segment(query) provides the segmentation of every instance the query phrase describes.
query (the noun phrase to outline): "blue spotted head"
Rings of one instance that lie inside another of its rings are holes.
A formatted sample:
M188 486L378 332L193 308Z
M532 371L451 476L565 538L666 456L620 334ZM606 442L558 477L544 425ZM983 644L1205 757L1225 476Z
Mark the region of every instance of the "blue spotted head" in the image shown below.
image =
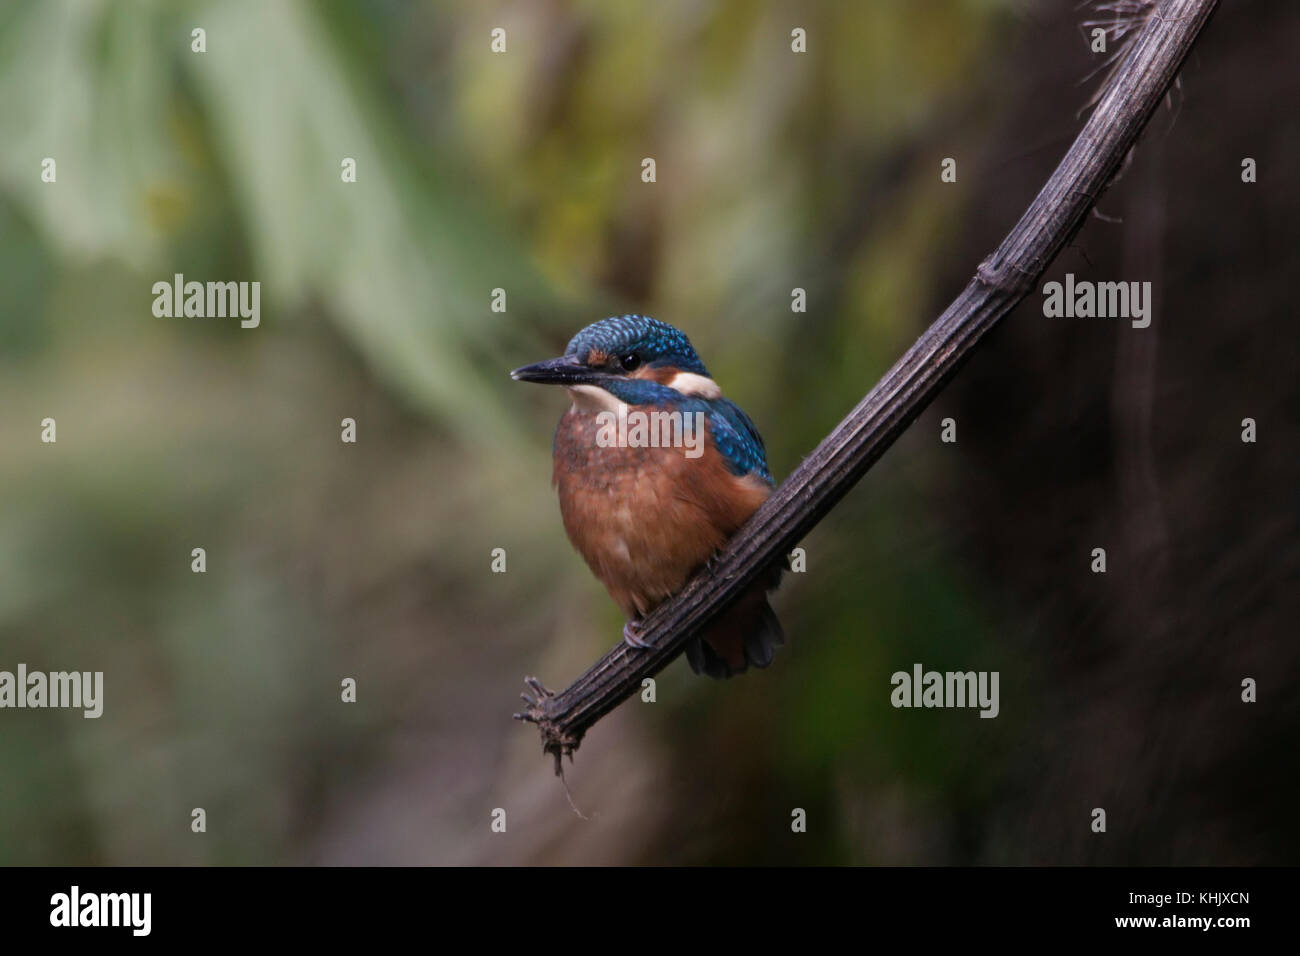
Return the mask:
M606 318L583 329L571 340L563 356L516 369L511 374L515 380L565 386L572 397L575 410L598 413L625 405L676 405L684 410L705 413L712 442L734 475L756 474L766 485L772 483L762 439L747 414L724 397L685 335L669 324L637 314Z
M572 338L563 356L517 369L510 373L515 380L566 386L577 400L584 396L597 398L592 404L601 404L606 400L594 390L605 392L624 403L637 404L661 401L671 390L681 396L715 399L721 394L685 334L667 323L642 315L625 315L603 319L586 327Z

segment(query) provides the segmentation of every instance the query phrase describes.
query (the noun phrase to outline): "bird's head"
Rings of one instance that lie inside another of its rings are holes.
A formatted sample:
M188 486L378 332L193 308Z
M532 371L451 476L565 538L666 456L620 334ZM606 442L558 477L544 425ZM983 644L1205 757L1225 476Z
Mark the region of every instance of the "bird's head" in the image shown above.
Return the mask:
M514 380L567 386L577 399L584 396L597 398L596 405L608 400L595 392L605 392L624 402L635 403L639 394L649 395L656 385L672 389L682 395L716 399L721 394L685 334L666 323L642 315L625 315L603 319L588 326L572 338L563 356L516 369L510 374Z

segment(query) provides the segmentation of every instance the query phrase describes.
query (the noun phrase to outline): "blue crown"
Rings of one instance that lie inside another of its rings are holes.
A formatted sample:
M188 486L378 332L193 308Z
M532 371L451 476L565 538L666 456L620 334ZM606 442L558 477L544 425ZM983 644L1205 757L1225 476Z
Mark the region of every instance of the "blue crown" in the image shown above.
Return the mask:
M567 355L585 359L593 348L611 355L620 355L636 352L646 365L670 365L684 371L707 376L708 372L685 334L667 323L646 316L631 314L603 319L588 326L575 335L566 349Z

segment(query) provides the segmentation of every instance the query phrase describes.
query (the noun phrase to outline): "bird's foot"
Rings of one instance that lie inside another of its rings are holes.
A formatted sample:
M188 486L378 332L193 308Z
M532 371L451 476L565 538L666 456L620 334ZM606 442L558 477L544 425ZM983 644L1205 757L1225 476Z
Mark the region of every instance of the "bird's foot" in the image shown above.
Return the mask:
M716 576L721 563L722 551L715 551L705 562L704 567L711 576Z
M640 649L650 649L654 646L643 641L640 636L641 633L639 625L630 620L625 623L622 634L624 643L633 648Z

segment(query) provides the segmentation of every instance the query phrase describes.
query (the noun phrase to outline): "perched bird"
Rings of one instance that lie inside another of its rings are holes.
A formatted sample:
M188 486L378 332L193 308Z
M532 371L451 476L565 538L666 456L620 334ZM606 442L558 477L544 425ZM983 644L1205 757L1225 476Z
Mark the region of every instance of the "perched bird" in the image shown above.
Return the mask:
M563 356L513 370L515 380L565 386L573 403L560 419L554 439L554 477L567 536L627 616L623 639L632 647L642 647L637 622L677 590L724 545L774 489L761 437L746 413L722 395L684 333L663 322L640 315L622 315L588 325L571 340ZM769 663L784 634L765 594L779 582L781 567L770 571L686 646L688 661L695 672L721 679ZM636 423L651 422L638 433Z

